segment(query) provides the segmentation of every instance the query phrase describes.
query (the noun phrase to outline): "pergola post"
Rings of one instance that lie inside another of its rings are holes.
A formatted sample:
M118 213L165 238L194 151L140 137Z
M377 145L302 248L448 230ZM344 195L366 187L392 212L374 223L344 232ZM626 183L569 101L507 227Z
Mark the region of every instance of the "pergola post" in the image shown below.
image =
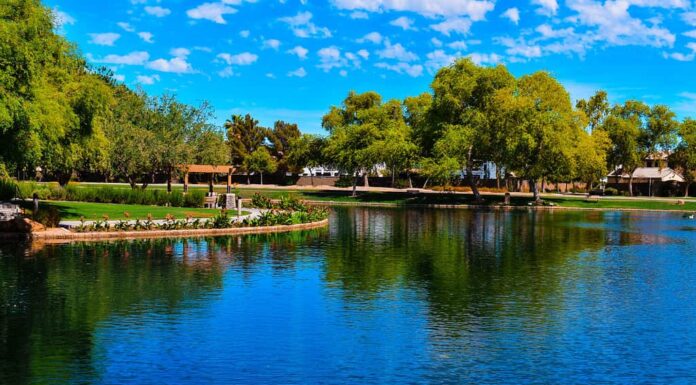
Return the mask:
M187 193L188 191L189 177L189 173L187 170L184 175L184 185L183 190L184 188L184 193Z
M211 195L214 191L213 183L213 179L215 174L214 173L210 173L209 184L209 193L211 193Z
M231 182L232 174L232 170L231 167L228 171L227 178L227 192L228 194L231 193Z

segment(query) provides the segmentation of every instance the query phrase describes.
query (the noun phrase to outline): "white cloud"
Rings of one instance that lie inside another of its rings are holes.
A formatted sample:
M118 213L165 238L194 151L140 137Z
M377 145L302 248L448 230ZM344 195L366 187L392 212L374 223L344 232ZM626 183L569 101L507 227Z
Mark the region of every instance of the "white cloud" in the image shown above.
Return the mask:
M692 38L695 38L696 40L696 30L692 30L682 33L682 35Z
M119 55L111 54L107 55L100 59L94 58L88 54L87 56L89 60L96 63L100 63L122 65L143 65L148 61L150 56L148 52L142 51L136 51L123 55Z
M541 46L527 42L523 37L516 39L504 37L506 38L496 38L495 41L503 46L507 47L506 52L508 55L512 56L514 60L524 60L534 58L542 57L542 51Z
M65 12L61 11L58 7L54 7L51 11L53 16L54 23L56 28L60 29L66 25L74 25L76 21L72 16Z
M468 57L475 63L479 65L484 65L497 64L501 62L503 58L499 55L494 53L487 54L489 53L472 53L466 57Z
M279 40L275 39L266 39L268 40L264 40L262 44L262 48L265 49L269 48L274 50L278 50L281 43Z
M174 73L193 73L194 71L190 63L186 62L186 58L179 57L175 57L168 60L166 59L158 59L147 63L146 67L155 70L163 72Z
M401 62L394 64L381 62L375 64L376 67L385 69L396 72L401 74L403 73L407 74L412 77L417 77L422 75L423 71L423 66L418 64L414 65L408 64L410 63Z
M191 51L186 48L181 47L177 48L174 48L170 50L170 54L175 57L178 57L185 58L190 55Z
M696 28L696 12L686 12L681 15L682 20L687 24L691 26L695 26Z
M431 25L431 28L447 36L449 36L453 33L464 35L468 34L472 23L471 19L463 18L452 18L443 21L439 23Z
M383 38L381 34L378 32L370 32L361 38L357 40L358 43L369 42L376 44L380 44L381 43Z
M459 57L456 55L451 55L447 54L442 50L436 50L427 54L426 53L427 60L425 65L432 73L443 67L451 64Z
M333 4L339 9L354 10L359 10L371 12L402 11L414 12L427 17L455 17L464 16L476 21L484 19L487 12L493 10L495 1L491 0L430 0L426 1L420 0L332 0Z
M441 47L443 44L444 43L440 40L434 37L430 39L432 45L436 47Z
M367 60L368 59L370 54L369 53L368 51L364 49L359 49L361 50L357 51L357 55L361 57L365 60Z
M159 6L145 6L144 9L147 14L152 15L158 17L164 17L170 14L172 10Z
M317 66L326 72L330 71L333 68L338 68L343 67L347 65L347 60L341 56L341 52L336 46L331 46L320 49L317 54L318 54L320 62Z
M244 38L248 38L250 35L250 31L248 30L243 30L239 32L239 35Z
M138 35L142 40L148 43L154 43L153 36L153 34L149 32L139 32Z
M222 3L204 3L196 7L186 11L189 18L207 20L220 24L226 24L226 20L222 16L229 14L233 14L237 12L237 10Z
M349 17L352 19L368 19L369 17L369 16L366 12L360 11L354 11L349 14Z
M135 32L135 28L128 23L126 22L118 22L117 25L124 30L128 32Z
M631 4L626 0L613 1L602 4L591 0L568 0L566 4L572 10L576 11L577 15L573 16L572 20L579 24L595 28L596 30L584 33L586 40L590 39L594 42L601 42L613 45L644 45L658 47L672 47L677 37L667 29L662 27L658 24L646 25L639 19L632 17L628 11Z
M309 51L305 48L301 46L298 45L287 51L286 52L296 56L302 60L306 59Z
M502 16L500 17L506 18L516 25L519 23L520 18L519 11L518 9L513 7L508 9L500 15Z
M293 71L288 72L288 77L298 77L302 78L306 76L307 74L306 70L302 67L299 68Z
M90 33L89 35L91 38L90 43L98 45L113 46L115 42L120 38L120 34L114 33Z
M266 73L265 76L268 78L274 79L277 77L274 74L269 72L270 73Z
M390 25L398 27L404 30L416 30L416 28L412 25L414 24L414 20L405 16L402 16L396 19L395 19L390 22Z
M113 77L116 80L120 82L124 82L126 78L125 75L121 74L114 74Z
M227 66L222 70L218 72L218 75L223 78L227 78L232 76L234 75L234 71L232 67L231 66Z
M250 65L258 60L258 55L248 52L243 52L238 54L233 55L228 53L222 53L217 55L217 59L218 58L222 60L229 65L239 65L241 66L246 65Z
M313 16L311 12L306 11L300 12L297 15L289 17L283 17L278 20L289 25L295 36L303 38L313 37L326 38L331 37L332 35L329 29L324 27L319 27L312 22L311 20Z
M687 53L676 52L669 54L665 54L666 57L679 61L685 61L683 62L692 61L696 58L696 42L690 42L685 45L691 51Z
M548 16L552 16L555 15L558 9L558 5L557 0L532 0L532 4L538 5L537 13Z
M468 46L467 42L463 41L455 41L448 44L446 45L449 47L456 50L467 50Z
M150 76L144 75L140 75L136 77L137 83L139 83L143 85L151 85L160 80L160 79L159 75L155 74L154 74Z
M414 53L409 51L403 47L400 43L395 44L391 44L390 40L385 40L385 45L384 49L377 51L378 58L387 59L393 59L404 62L408 62L418 60L418 56Z

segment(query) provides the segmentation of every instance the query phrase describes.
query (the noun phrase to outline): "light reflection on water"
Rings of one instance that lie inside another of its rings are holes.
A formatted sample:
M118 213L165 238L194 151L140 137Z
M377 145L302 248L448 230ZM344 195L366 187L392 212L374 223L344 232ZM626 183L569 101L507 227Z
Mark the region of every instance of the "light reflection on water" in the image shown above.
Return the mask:
M148 240L39 246L0 244L0 383L261 383L265 384L310 383L691 383L696 372L696 238L692 222L677 215L582 212L514 213L453 210L404 210L341 208L333 212L329 229L301 233L176 240Z

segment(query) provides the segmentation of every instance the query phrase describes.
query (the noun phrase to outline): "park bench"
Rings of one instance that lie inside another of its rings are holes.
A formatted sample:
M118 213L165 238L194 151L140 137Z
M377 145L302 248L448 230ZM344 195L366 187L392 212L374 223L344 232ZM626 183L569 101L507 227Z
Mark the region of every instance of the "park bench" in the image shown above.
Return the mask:
M204 207L207 208L216 208L217 206L217 202L218 198L217 195L214 195L210 196L206 196L204 199Z

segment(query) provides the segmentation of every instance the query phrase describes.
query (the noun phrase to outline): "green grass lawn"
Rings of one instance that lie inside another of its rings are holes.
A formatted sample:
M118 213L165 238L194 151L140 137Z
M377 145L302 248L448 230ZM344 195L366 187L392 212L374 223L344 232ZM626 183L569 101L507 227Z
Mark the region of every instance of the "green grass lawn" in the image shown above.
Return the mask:
M146 219L149 213L155 219L164 219L169 213L178 219L183 219L188 215L198 218L206 218L214 216L220 210L212 209L171 207L152 206L94 203L58 201L42 201L39 208L53 208L57 209L62 220L79 220L82 216L87 220L94 220L103 219L106 214L110 220L126 219L126 211L129 215L130 219ZM26 209L31 207L31 202L27 202L23 205ZM248 214L248 212L243 212L243 214Z
M472 194L435 194L429 193L409 194L405 192L359 192L357 197L352 197L349 190L338 191L330 190L308 190L301 187L294 189L272 189L247 188L243 185L237 185L233 192L248 200L256 193L266 196L272 199L278 199L283 196L294 196L304 200L313 201L329 201L351 203L386 203L407 206L421 204L442 204L453 205L474 203ZM597 202L586 202L583 196L544 197L545 201L552 202L561 207L576 208L669 210L677 210L696 211L696 200L687 200L685 205L677 205L672 202L667 202L649 198L639 199L624 199L608 197L603 197ZM205 214L207 210L201 209L181 209L145 206L140 206L145 211L137 211L146 215L149 211L154 216L161 214L163 218L168 212L176 216L180 213L191 212L198 210ZM503 201L503 195L488 195L484 194L485 204L497 204ZM528 197L512 197L512 205L525 206L532 200ZM81 183L77 187L103 187L104 185ZM116 215L121 215L126 209L118 208L111 212ZM225 186L218 186L214 189L219 192L225 192ZM114 188L131 188L126 185L109 185ZM192 188L208 189L206 185L193 185ZM164 186L149 186L148 188L158 189L165 188ZM132 212L131 215L142 215ZM95 211L99 209L93 208L89 210ZM98 218L103 214L97 213ZM175 189L182 189L179 185ZM100 205L84 203L88 205Z

